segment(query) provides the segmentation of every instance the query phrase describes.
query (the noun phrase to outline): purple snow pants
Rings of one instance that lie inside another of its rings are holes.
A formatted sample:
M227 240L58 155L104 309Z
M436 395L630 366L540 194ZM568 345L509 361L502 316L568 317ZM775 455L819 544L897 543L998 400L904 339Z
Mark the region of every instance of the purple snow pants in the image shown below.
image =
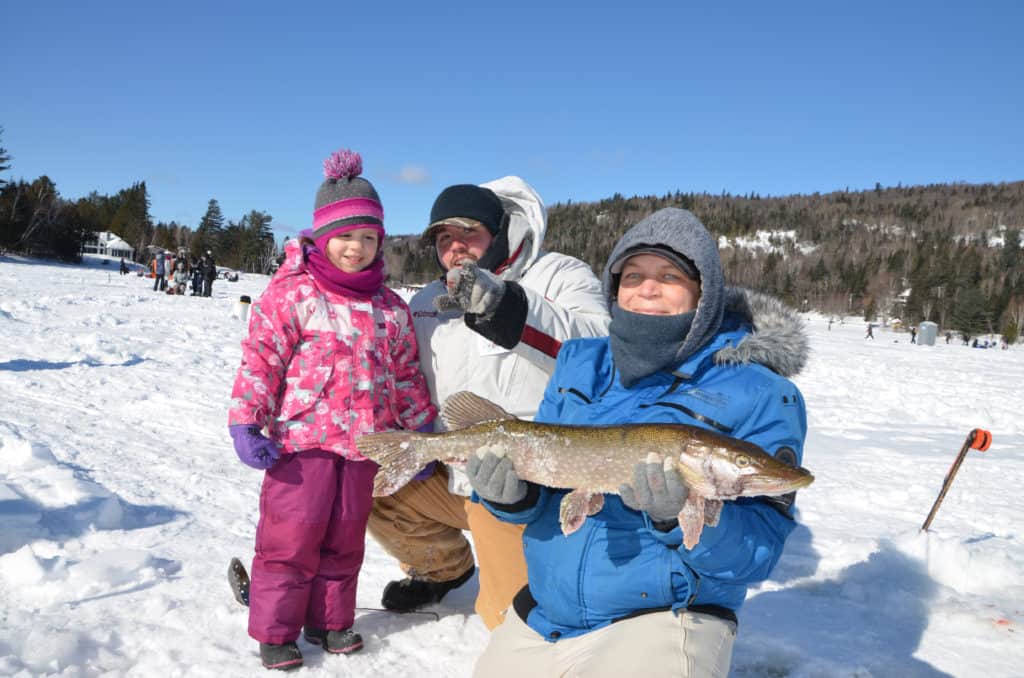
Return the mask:
M324 450L316 449L284 455L265 475L260 498L260 514L251 573L249 635L260 642L279 644L296 640L303 624L316 629L341 630L353 626L358 574L364 557L366 525L372 506L372 482L378 467L373 461L351 461Z

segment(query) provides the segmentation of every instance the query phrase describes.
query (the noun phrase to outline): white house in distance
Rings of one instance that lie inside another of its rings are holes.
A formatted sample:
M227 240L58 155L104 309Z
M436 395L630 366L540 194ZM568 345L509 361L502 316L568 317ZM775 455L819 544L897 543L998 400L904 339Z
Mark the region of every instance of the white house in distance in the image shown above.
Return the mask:
M134 248L121 238L112 232L105 231L103 232L94 232L84 241L82 249L83 253L97 254L118 257L132 258L134 254Z

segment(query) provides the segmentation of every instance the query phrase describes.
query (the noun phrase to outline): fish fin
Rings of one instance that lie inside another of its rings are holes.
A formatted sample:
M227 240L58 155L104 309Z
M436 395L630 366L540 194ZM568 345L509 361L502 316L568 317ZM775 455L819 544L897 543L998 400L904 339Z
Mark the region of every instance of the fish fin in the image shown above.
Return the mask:
M560 525L563 533L566 537L579 529L589 515L593 515L602 509L604 501L603 494L595 493L580 489L576 489L568 493L562 498L559 509Z
M374 479L373 496L389 496L408 483L432 459L424 459L415 449L415 439L421 435L426 435L407 431L390 431L357 436L355 443L360 454L380 465Z
M469 391L459 391L448 397L441 407L440 416L448 431L455 431L481 422L514 419L514 417L492 402Z
M691 549L699 542L705 519L705 499L692 490L687 497L682 508L677 517L683 532L683 545L687 550Z
M705 499L704 519L704 523L706 526L713 527L717 526L719 521L724 502L721 500Z

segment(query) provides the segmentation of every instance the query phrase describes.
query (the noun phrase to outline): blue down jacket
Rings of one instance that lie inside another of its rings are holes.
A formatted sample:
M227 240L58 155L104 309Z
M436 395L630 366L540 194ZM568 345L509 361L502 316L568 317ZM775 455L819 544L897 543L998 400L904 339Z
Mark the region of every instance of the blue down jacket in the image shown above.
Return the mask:
M617 495L606 495L603 509L566 538L559 527L559 503L567 491L540 487L538 501L528 508L511 513L484 502L494 514L505 521L525 524L524 545L528 569L528 587L517 597L515 608L533 630L551 641L580 635L645 611L695 607L715 610L727 618L742 605L749 585L767 579L781 554L786 538L794 528L790 499L743 498L725 503L718 526L704 528L700 541L690 552L681 546L682 532L677 524L669 533L656 530L647 514L627 508ZM701 426L755 443L768 452L801 464L806 428L805 401L795 385L786 378L798 372L806 360L807 342L799 318L772 298L742 290L729 290L724 321L711 341L675 369L648 376L631 389L625 389L616 377L608 338L571 340L563 345L535 422L583 425L664 422Z

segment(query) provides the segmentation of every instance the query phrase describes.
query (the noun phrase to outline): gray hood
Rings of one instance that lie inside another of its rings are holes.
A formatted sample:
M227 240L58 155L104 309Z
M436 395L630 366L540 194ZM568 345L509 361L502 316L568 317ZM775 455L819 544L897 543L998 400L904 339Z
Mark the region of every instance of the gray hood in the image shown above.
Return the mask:
M725 312L738 314L753 325L753 333L745 337L734 346L727 346L717 351L714 358L715 364L733 364L758 363L787 378L797 375L805 365L810 352L810 348L803 321L795 311L772 296L742 288L726 288L725 293Z
M700 273L701 295L691 327L677 353L677 359L681 360L694 353L714 336L721 324L725 305L723 275L716 241L703 224L689 211L677 208L665 208L653 213L639 222L625 233L615 246L601 275L609 309L613 301L611 267L626 251L639 246L664 246L690 259Z

